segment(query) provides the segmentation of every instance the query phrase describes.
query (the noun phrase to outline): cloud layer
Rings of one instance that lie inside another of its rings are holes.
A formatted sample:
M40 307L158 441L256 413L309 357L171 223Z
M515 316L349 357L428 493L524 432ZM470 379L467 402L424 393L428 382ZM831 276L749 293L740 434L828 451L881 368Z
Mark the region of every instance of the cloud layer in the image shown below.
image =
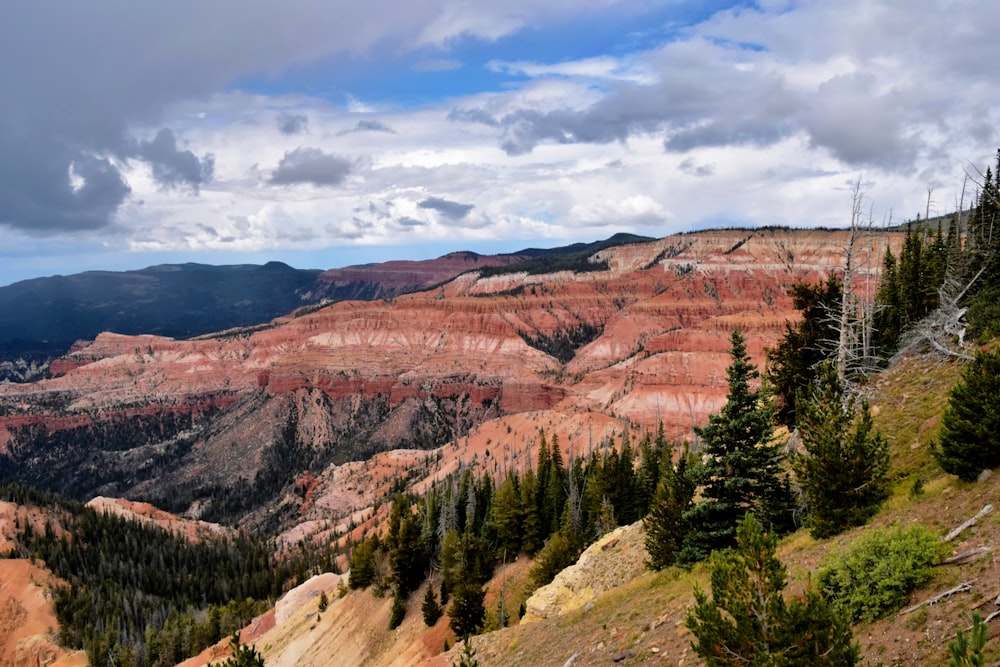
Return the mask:
M928 0L769 1L697 13L698 3L627 0L513 0L495 8L451 0L317 4L306 0L236 6L183 0L163 5L39 1L10 8L0 31L0 67L0 224L8 234L0 253L45 252L45 246L71 247L74 240L135 251L263 251L356 244L435 242L452 246L492 239L589 239L623 230L656 235L713 224L838 225L850 213L845 184L863 176L877 217L898 219L923 210L929 187L938 212L954 208L965 168L985 165L1000 143L1000 93L994 69L1000 58L1000 6L986 0L946 3ZM614 40L594 38L590 52L545 36L562 23L583 30L623 26ZM535 51L511 50L536 38Z

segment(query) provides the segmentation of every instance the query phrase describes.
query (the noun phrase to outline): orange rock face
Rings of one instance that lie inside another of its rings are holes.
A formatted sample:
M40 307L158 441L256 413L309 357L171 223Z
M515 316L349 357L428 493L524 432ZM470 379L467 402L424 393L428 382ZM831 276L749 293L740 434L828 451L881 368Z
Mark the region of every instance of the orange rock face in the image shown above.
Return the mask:
M661 420L671 436L686 437L725 401L729 333L739 326L747 336L750 353L762 366L766 349L783 335L785 322L797 318L786 291L797 281L818 282L841 265L845 231L725 230L674 236L655 241L600 250L590 261L607 262L609 270L542 274L512 273L482 277L472 271L432 290L373 302L341 302L245 332L236 331L189 341L108 334L70 352L57 366L62 375L32 385L0 385L0 454L7 454L27 479L83 495L141 495L174 500L169 509L221 517L209 491L240 478L259 486L272 474L287 474L287 485L276 483L270 492L289 495L295 476L393 449L431 449L469 437L477 427L526 412L550 415L539 423L560 421L555 415L593 415L652 427ZM898 248L901 238L883 234L871 251L875 268L887 242ZM70 452L75 468L62 470L51 461ZM490 436L494 452L503 447L504 432ZM304 498L286 497L288 508L304 507Z

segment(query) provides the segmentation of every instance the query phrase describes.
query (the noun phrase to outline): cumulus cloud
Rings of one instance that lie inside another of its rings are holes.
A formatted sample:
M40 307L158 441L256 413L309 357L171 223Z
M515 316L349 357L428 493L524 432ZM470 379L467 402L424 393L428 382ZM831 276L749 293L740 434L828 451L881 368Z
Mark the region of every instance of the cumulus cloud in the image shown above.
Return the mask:
M407 3L379 0L349 6L300 0L243 7L194 2L113 4L106 0L66 5L40 0L11 8L0 28L0 58L19 65L0 69L0 224L16 232L0 236L0 252L32 234L158 249L316 247L344 240L375 246L397 240L404 229L412 241L508 238L568 238L584 229L596 236L626 229L669 231L724 221L745 224L838 224L837 207L849 208L840 187L860 172L874 183L873 200L883 208L915 211L928 183L961 184L962 165L991 163L1000 137L1000 96L993 65L1000 57L1000 4L977 0L944 6L932 0L732 3L697 23L672 24L673 3L642 0L510 0L502 5L436 0ZM590 19L653 10L647 33L623 35L601 53L548 43L529 54L506 49L529 43L569 15L584 33ZM530 25L521 39L497 39ZM956 198L939 191L941 209Z
M122 172L122 163L133 156L135 128L161 124L173 105L190 100L203 100L238 81L263 76L273 80L290 69L323 61L346 69L351 60L393 42L396 56L422 48L443 49L457 39L497 39L532 21L602 8L604 0L582 2L513 0L497 10L443 0L410 3L382 0L351 4L292 0L278 4L257 3L241 6L185 0L165 4L112 2L107 0L67 4L48 0L8 6L0 31L0 61L17 65L0 68L0 224L20 230L43 233L108 227L132 191ZM158 157L150 162L161 185L195 185L195 174L191 160L159 152L167 143L144 149ZM279 132L298 133L306 126L293 115L278 121ZM73 170L82 184L70 180Z
M434 197L430 197L419 202L417 206L422 209L432 210L437 212L452 220L460 220L466 217L475 206L471 204L463 204L445 199Z
M211 180L214 169L214 156L209 154L200 159L189 150L178 150L173 132L167 128L162 128L152 141L139 141L136 150L136 156L145 161L151 166L153 177L161 187L172 188L187 186L196 192L201 184Z
M350 173L352 166L350 161L340 156L329 154L318 148L301 147L286 153L272 173L269 179L270 184L281 185L310 184L320 187L336 186L342 183Z

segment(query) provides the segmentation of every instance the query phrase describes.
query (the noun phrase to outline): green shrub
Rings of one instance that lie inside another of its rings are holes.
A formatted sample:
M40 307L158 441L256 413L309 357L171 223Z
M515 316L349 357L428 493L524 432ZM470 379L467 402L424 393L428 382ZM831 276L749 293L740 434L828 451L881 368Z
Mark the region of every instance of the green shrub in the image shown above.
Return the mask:
M535 563L530 572L531 580L535 587L543 586L551 582L560 571L576 562L582 550L573 538L567 531L561 531L551 535L545 545L536 558Z
M859 538L846 549L828 556L819 567L818 582L821 591L854 622L874 620L902 606L911 592L931 578L933 566L944 553L945 547L927 528L917 525L907 528L893 527L873 531Z

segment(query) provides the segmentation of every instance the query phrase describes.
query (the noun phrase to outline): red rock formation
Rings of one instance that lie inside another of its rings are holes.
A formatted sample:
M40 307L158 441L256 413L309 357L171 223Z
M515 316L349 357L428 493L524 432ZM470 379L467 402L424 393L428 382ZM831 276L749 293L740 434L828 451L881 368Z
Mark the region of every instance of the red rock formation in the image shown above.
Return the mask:
M116 482L98 492L168 494L166 484L229 484L235 476L250 479L277 460L294 461L279 449L297 442L311 451L312 461L340 462L394 447L432 446L465 435L479 423L526 411L623 416L642 426L662 420L671 435L684 436L725 401L729 332L738 325L747 335L750 353L762 364L765 350L782 336L785 322L797 316L786 293L797 280L818 281L840 265L844 231L728 230L674 236L650 243L611 247L595 254L594 261L606 261L610 270L543 274L509 273L483 278L469 272L436 289L376 302L345 302L274 321L267 326L184 342L155 336L100 335L93 343L73 350L60 362L61 376L29 385L0 385L0 453L17 451L24 460L27 427L43 424L47 432L146 418L136 444L113 459L96 444L85 459L97 466L135 466L141 473L131 485ZM526 342L580 345L566 364ZM175 415L159 436L147 422L156 415ZM454 263L477 264L464 256L449 256ZM898 246L900 237L886 235L881 240ZM594 334L567 344L572 335Z

